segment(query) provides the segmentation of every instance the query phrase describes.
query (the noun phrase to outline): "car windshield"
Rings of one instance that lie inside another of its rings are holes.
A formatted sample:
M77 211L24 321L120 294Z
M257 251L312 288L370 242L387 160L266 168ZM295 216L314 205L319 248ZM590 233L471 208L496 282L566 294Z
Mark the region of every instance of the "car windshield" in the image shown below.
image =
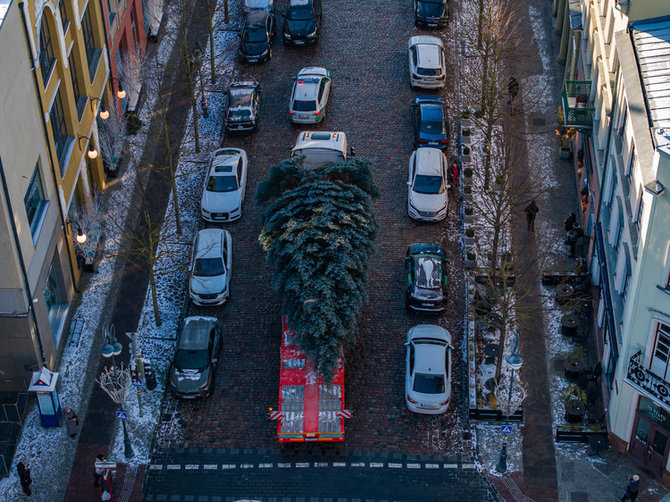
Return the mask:
M298 7L293 7L289 8L288 13L288 19L295 21L306 21L311 20L314 18L312 10L307 6L300 6Z
M193 275L201 277L211 277L223 274L225 270L222 258L216 257L218 258L199 258L195 260Z
M423 76L435 76L441 74L441 69L439 68L430 68L418 67L417 70L417 74Z
M267 42L267 37L266 30L262 27L254 26L247 28L244 33L243 38L244 42L254 43Z
M443 122L439 121L429 121L425 120L421 122L421 132L432 134L444 134L444 126Z
M175 360L175 366L180 369L198 369L200 370L206 368L208 364L208 356L206 350L188 350L180 349L176 351Z
M314 101L302 101L296 100L293 104L293 110L296 111L316 111L316 102Z
M211 176L208 181L207 187L207 191L216 192L229 192L234 191L238 189L238 184L236 176Z
M420 256L416 258L416 283L419 288L436 289L440 288L441 274L441 265L440 260L432 256Z
M415 392L427 394L440 394L445 392L445 380L444 375L417 373L415 376L413 389Z
M246 109L241 109L229 110L228 119L235 121L239 121L249 119L251 116L251 110L244 108Z
M413 190L418 193L423 194L440 194L444 193L444 186L443 182L442 177L438 176L416 175L414 182Z

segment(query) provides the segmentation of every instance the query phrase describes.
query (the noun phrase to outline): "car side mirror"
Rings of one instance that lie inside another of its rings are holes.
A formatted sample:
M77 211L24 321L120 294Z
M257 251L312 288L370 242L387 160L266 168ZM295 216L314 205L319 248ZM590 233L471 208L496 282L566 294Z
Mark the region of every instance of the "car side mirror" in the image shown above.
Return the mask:
M406 182L407 186L411 186L413 184L409 181Z
M407 346L411 345L410 344L410 342L406 342L402 345Z
M350 156L354 157L356 156L356 152L353 146L350 146L349 149Z

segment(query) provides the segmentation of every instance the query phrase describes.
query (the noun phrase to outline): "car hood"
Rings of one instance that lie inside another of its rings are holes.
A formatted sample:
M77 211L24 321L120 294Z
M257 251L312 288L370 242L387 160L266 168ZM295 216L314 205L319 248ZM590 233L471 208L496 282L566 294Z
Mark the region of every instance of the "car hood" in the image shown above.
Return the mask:
M417 8L417 12L419 16L424 17L443 17L445 10L444 5L440 3L436 3L418 2Z
M311 34L315 29L316 24L314 20L306 20L308 21L300 20L301 21L286 20L286 30L293 36L305 36Z
M198 391L208 380L211 369L207 367L202 370L189 369L181 370L172 365L170 372L170 382L172 386L177 392L186 393L192 393Z
M258 42L251 43L247 42L243 42L241 45L241 51L250 56L259 56L268 50L269 47L267 42Z
M241 189L233 192L218 193L205 190L202 197L201 207L205 210L211 212L230 212L238 208L241 203Z
M189 284L192 292L196 294L207 294L218 293L224 290L226 285L226 274L222 274L222 275L210 277L191 277Z
M442 194L422 194L412 191L411 194L411 203L416 209L420 211L435 212L441 209L447 202L447 190Z

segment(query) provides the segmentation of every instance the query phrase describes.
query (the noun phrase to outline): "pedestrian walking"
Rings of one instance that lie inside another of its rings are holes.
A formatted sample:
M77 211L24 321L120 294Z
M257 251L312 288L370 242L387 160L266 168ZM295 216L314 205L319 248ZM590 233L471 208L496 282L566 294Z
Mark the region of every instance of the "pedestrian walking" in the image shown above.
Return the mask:
M17 465L17 470L20 481L24 494L29 497L32 496L34 492L31 490L30 485L32 483L32 479L30 473L30 466L21 461Z
M79 420L77 415L71 407L66 407L64 410L64 417L66 422L67 432L70 437L74 438L78 432Z
M624 501L629 500L633 501L637 500L638 494L639 492L640 478L638 474L633 474L635 475L629 476L628 483L626 487L626 491L622 497L617 500Z
M459 164L457 160L453 160L451 168L449 173L450 179L450 183L452 188L455 188L457 184L459 176Z
M578 241L581 237L581 246L583 246L584 231L578 223L574 223L572 228L568 234L568 244L570 248L570 257L575 257L576 248Z
M576 215L574 212L571 212L568 217L564 220L565 229L566 235L572 229L574 224L577 222Z
M518 93L519 88L519 84L517 80L513 77L511 77L508 82L508 90L509 96L508 103L510 104L514 103L515 100Z
M524 210L526 214L528 232L534 232L534 224L535 218L539 210L534 199Z
M98 454L94 462L94 486L98 487L99 486L104 486L101 482L105 473L106 469L100 468L95 465L96 463L101 462L105 462L106 460L103 454Z

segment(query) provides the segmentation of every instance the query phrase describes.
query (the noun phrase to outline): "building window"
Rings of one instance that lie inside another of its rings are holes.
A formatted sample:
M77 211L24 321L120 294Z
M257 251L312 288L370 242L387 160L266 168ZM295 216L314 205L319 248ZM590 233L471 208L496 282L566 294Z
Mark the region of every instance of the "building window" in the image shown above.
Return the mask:
M77 71L75 63L74 51L71 51L69 58L68 58L73 89L74 96L77 109L78 117L79 121L81 121L82 115L86 105L87 98L82 92L81 83L78 77Z
M68 137L64 113L59 89L56 94L50 113L50 121L52 129L57 156L59 160L61 175L63 175L65 170L65 166L63 161L67 143L68 141Z
M39 169L39 165L37 165L31 179L26 193L24 197L24 203L33 241L35 242L48 206L48 201L45 199L43 186Z
M115 7L116 9L116 2L113 2L113 0L107 0L106 2L108 15L108 19L110 27L113 25L114 20L116 16Z
M656 343L653 354L650 371L665 380L667 380L670 375L669 361L670 351L670 327L664 324L659 322L656 329Z
M55 58L49 29L47 25L46 17L43 13L40 29L40 49L39 60L42 73L43 83L46 88L46 86L55 63Z
M100 57L101 50L96 47L92 23L90 15L89 5L86 9L82 18L82 31L87 57L91 83L94 79Z
M631 145L631 149L629 161L627 167L626 175L629 179L632 175L633 170L635 163L636 156L635 151L635 145L633 142Z
M60 0L58 7L61 19L64 34L68 32L67 31L69 27L69 21L66 10L65 4L65 0Z
M643 190L640 190L638 197L638 202L636 210L634 216L634 221L638 234L640 233L641 229L641 223L644 206L643 196L644 194Z

